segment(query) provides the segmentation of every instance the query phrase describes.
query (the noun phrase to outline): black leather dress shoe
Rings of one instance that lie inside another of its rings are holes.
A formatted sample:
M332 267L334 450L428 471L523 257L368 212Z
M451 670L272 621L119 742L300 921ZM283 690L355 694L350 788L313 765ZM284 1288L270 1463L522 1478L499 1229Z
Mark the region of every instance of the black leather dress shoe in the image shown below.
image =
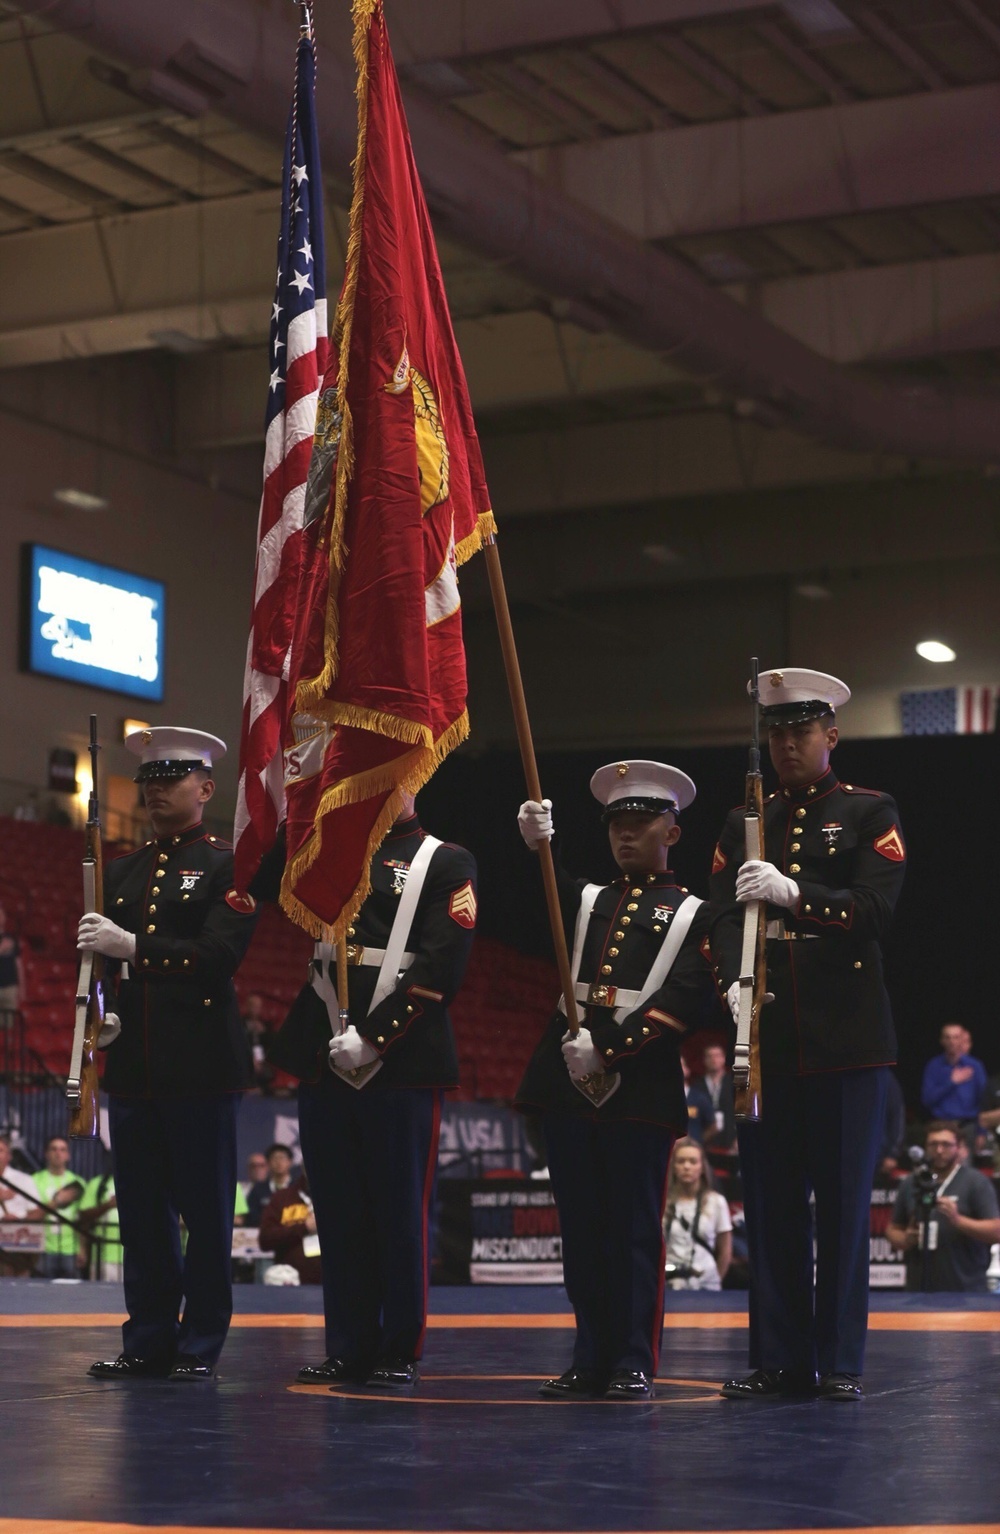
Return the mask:
M640 1371L617 1370L611 1375L604 1393L604 1400L635 1401L652 1400L655 1396L655 1390L652 1380Z
M860 1375L850 1374L828 1374L821 1379L818 1393L821 1399L831 1401L855 1401L863 1399L864 1393Z
M167 1378L172 1365L167 1361L147 1360L123 1353L113 1360L98 1361L91 1365L87 1372L88 1376L99 1379L158 1378Z
M358 1383L364 1381L370 1371L356 1364L351 1364L341 1359L332 1357L317 1365L307 1365L300 1368L295 1377L296 1383L320 1385L329 1385L339 1382L349 1382Z
M603 1395L607 1387L607 1377L588 1370L579 1370L571 1368L558 1377L547 1380L539 1389L539 1396L548 1399L574 1399L587 1398L596 1399Z
M171 1382L201 1382L215 1379L215 1372L213 1368L195 1355L180 1353L177 1357L172 1368L169 1373L168 1378Z
M815 1394L817 1386L817 1375L808 1371L786 1370L759 1370L746 1376L729 1380L721 1387L720 1395L730 1399L755 1399L778 1396L806 1396Z
M364 1382L367 1387L386 1389L405 1389L414 1386L420 1377L417 1363L403 1360L384 1360L373 1367Z

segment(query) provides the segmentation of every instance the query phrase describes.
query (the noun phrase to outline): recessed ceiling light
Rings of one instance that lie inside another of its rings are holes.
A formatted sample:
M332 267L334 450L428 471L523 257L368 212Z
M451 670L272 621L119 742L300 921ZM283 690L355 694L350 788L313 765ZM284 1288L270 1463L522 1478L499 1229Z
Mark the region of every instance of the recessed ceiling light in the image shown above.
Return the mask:
M931 662L940 663L954 662L957 657L956 653L949 645L937 640L926 640L919 642L916 646L916 652L923 658Z
M804 34L810 37L834 37L853 33L857 30L850 18L831 0L782 0L782 8L788 17L796 23Z
M664 544L648 544L643 546L642 552L646 559L656 564L665 565L676 563L680 557L674 549Z
M797 594L807 599L816 601L830 599L832 595L830 588L820 583L805 582L796 585L794 589Z
M106 498L75 488L69 487L57 489L53 493L53 498L60 503L76 509L87 511L99 511L109 509L110 503Z

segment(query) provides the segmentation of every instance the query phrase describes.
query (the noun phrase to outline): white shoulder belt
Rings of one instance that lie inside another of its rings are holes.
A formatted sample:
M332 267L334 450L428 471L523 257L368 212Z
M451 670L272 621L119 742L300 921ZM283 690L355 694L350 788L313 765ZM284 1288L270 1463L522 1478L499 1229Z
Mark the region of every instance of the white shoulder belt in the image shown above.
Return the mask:
M677 908L642 989L638 991L617 987L593 987L579 982L579 974L586 934L597 898L604 886L589 884L584 887L575 929L572 962L575 998L580 1003L593 1005L595 991L602 989L608 993L608 1000L596 1003L607 1007L616 1022L621 1024L628 1015L638 1010L666 981L703 900L688 894ZM565 1013L565 1000L561 995L558 1008Z
M385 950L365 947L359 962L367 967L379 963L379 973L368 1011L373 1011L394 989L402 973L412 965L415 955L404 949L426 878L432 856L442 842L431 836L425 836L410 866ZM339 1032L339 1003L336 991L336 950L332 944L317 942L314 948L311 983L318 996L324 1001L330 1018L331 1034Z

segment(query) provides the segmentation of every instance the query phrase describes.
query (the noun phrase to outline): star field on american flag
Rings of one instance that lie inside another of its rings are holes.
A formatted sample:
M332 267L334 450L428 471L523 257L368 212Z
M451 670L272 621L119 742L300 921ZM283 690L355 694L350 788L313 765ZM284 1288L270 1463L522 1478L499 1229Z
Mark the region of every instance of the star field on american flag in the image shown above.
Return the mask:
M998 688L994 686L959 686L903 692L900 696L902 731L904 735L984 734L993 732L996 727Z

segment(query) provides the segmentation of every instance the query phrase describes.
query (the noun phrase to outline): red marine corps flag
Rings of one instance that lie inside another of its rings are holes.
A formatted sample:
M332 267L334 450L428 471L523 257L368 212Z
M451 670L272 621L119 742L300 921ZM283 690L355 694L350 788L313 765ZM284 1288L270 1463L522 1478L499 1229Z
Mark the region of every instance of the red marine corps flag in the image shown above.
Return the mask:
M281 899L286 912L316 937L339 940L369 891L368 862L397 814L404 792L415 792L469 730L457 569L494 529L463 369L453 333L431 226L417 174L380 0L353 0L354 44L358 73L358 143L345 277L334 322L332 360L322 383L305 507L303 558L288 676L291 705L284 751L288 854Z

